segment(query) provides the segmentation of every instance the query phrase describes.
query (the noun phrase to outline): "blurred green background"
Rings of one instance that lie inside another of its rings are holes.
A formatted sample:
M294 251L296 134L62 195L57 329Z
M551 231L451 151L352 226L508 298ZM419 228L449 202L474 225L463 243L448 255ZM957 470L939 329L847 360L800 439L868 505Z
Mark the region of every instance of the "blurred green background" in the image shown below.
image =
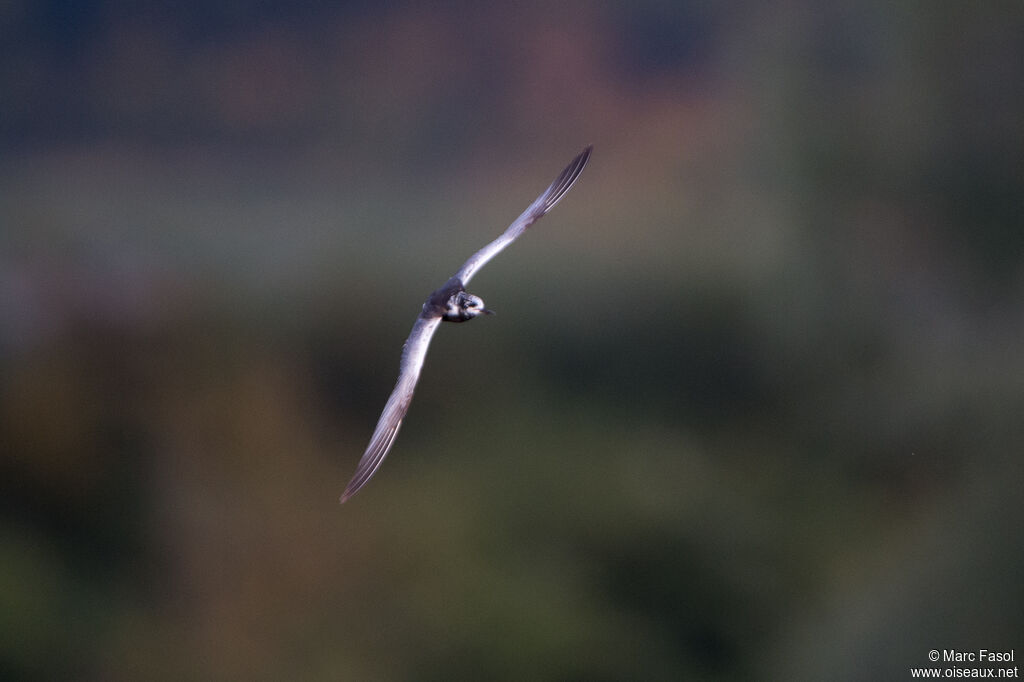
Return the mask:
M1024 6L1019 2L587 2L453 3L14 1L0 6L0 678L24 680L856 680L907 679L931 649L1024 649ZM337 505L396 378L400 347L426 295L511 221L584 145L596 151L579 183L551 215L479 274L472 287L499 316L439 330L402 435L377 477L348 505Z

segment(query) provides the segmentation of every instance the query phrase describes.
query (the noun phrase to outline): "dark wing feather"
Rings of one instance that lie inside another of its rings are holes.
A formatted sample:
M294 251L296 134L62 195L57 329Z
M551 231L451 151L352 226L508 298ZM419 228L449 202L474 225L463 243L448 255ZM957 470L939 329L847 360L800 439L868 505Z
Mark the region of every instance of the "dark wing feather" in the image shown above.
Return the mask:
M408 410L422 367L430 341L441 320L439 317L426 317L420 316L407 340L403 350L400 375L395 387L380 417L367 449L358 464L357 469L341 497L341 502L345 502L363 487L377 471L393 444L403 420Z
M574 158L569 164L551 184L499 237L470 257L455 276L465 285L479 269L524 232L527 228L542 217L554 207L569 190L581 174L589 159L593 146L589 146Z

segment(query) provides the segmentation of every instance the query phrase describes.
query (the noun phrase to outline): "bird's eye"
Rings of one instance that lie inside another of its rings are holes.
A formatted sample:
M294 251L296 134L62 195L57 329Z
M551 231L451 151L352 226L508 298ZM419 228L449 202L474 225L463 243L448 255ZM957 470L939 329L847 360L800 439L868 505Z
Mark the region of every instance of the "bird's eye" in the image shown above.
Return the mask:
M470 308L476 307L477 303L473 300L470 299L465 302L465 307Z

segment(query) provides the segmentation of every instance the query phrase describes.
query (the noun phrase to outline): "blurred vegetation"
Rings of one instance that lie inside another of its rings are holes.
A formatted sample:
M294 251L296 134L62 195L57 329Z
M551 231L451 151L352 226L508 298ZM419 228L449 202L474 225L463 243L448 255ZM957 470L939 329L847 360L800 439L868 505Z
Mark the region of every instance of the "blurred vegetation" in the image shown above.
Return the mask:
M0 632L0 678L25 680L902 679L934 649L1022 648L1024 324L1024 10L1019 3L890 2L784 3L460 3L429 9L415 3L50 2L6 2L0 10ZM382 471L350 504L336 504L396 377L400 346L426 294L504 227L585 143L596 145L591 165L564 203L472 283L498 316L438 333L403 433Z

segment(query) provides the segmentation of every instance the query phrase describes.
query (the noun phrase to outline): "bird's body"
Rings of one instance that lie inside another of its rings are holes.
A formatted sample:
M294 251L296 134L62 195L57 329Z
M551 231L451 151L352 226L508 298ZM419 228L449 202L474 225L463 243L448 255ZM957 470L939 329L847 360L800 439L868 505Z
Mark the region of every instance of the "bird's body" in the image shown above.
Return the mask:
M465 287L476 272L552 208L573 185L588 161L592 148L587 146L562 172L559 176L499 237L471 256L455 275L428 297L403 348L398 381L383 410L370 442L341 498L343 503L361 489L377 470L393 444L402 421L407 413L431 339L441 322L465 322L483 314L490 314L479 297L465 291Z

